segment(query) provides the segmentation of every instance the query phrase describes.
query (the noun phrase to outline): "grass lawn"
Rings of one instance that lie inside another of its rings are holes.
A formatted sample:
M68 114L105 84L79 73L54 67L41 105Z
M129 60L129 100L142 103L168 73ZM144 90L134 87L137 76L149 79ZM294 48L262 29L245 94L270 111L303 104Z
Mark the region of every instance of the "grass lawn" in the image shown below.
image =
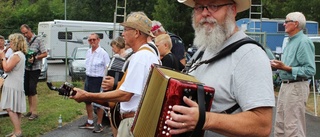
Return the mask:
M22 129L24 137L36 137L41 135L58 127L58 120L60 113L62 116L63 124L70 122L82 116L85 112L85 108L83 103L78 103L71 99L67 99L64 97L58 95L58 92L47 89L46 82L38 82L38 112L39 118L33 121L29 121L26 117L22 119ZM12 132L13 128L12 124L8 116L0 116L0 135L1 137ZM75 87L83 88L83 82L76 82L72 83ZM52 84L58 87L64 82L57 82ZM26 100L27 105L28 107L28 100Z
M315 105L314 101L315 103L314 98L314 93L312 92L310 92L309 97L307 104L307 111L312 114L315 115L315 107L314 103ZM320 102L320 94L318 93L316 93L316 100L317 102L316 106L317 112L317 116L320 116L320 106L319 108Z

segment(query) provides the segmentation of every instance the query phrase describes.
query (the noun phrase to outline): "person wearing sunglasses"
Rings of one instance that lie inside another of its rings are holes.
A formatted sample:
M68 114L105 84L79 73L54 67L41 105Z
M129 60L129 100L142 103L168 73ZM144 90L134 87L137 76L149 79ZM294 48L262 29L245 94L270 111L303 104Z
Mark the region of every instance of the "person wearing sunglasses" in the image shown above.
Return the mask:
M93 33L88 36L88 41L91 47L92 48L89 48L86 54L85 66L86 68L86 76L84 89L87 91L94 93L99 93L101 90L101 84L104 76L104 72L108 65L110 61L110 58L108 54L104 49L100 47L100 39L98 34L94 33ZM103 127L102 123L103 115L104 111L98 107L97 110L97 120L96 124L94 124L93 119L93 109L92 102L88 101L84 103L86 108L88 118L86 122L82 125L79 126L79 128L84 129L93 129L93 133L98 133L103 131Z
M124 28L122 35L126 44L133 50L134 54L131 55L128 60L129 60L128 66L123 76L116 89L112 91L114 84L114 78L110 76L107 76L102 85L103 90L112 90L110 91L96 94L90 93L77 88L73 89L78 93L76 95L69 97L74 99L78 102L91 101L99 103L110 102L120 102L120 115L122 119L118 128L118 134L113 136L124 137L133 136L130 130L133 123L134 117L138 109L139 103L142 97L143 91L148 78L149 73L152 64L157 64L161 63L159 58L157 54L157 49L152 44L148 44L148 36L154 37L151 31L152 25L151 20L142 12L131 12L125 22L121 23Z
M279 70L279 75L282 81L278 97L276 112L274 136L279 137L296 136L303 137L307 136L306 133L306 120L305 115L306 105L310 90L308 80L316 73L315 62L315 48L313 42L302 32L306 25L306 19L304 15L300 12L292 12L287 15L284 23L285 31L289 36L287 44L283 50L283 53L281 57L281 61L277 60L272 60L270 65L274 68Z

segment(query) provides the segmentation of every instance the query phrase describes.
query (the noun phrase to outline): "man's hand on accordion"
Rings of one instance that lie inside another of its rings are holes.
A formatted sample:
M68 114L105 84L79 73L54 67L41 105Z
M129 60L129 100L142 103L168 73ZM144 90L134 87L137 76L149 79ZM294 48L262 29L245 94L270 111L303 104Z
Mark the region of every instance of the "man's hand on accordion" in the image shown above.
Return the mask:
M168 126L172 127L170 131L170 134L180 134L185 132L194 130L198 122L199 116L199 107L197 103L186 97L183 97L183 100L189 107L178 105L173 106L172 110L170 114L172 118L172 120L168 120L166 121L168 125Z
M106 91L113 90L114 84L114 77L110 76L105 76L101 84L101 89L102 87L103 91Z
M30 63L33 63L35 59L35 57L33 55L32 57L28 59L29 64Z

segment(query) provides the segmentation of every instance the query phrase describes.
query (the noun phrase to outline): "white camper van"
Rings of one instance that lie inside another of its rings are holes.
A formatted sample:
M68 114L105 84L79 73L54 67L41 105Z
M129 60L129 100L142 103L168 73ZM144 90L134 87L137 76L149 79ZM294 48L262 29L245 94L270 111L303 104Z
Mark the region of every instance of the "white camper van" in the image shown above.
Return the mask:
M108 52L109 56L113 55L111 46L110 45L111 41L113 38L113 33L115 33L115 37L119 36L122 31L123 31L123 27L118 24L120 23L114 24L115 23L100 22L82 21L60 20L53 20L55 21L39 22L38 27L38 36L42 38L44 44L48 51L48 59L60 59L64 60L65 58L70 56L72 52L75 47L88 47L89 45L87 39L90 34L94 32L98 34L101 40L99 45ZM66 36L67 33L67 38ZM67 55L66 53L67 50Z

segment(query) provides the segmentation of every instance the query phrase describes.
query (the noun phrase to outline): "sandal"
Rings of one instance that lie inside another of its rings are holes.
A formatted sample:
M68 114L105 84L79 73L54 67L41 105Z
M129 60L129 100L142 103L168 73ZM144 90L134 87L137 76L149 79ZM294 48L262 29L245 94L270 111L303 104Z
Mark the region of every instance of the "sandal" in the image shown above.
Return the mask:
M24 117L29 117L33 114L30 112L27 113L22 115Z
M32 120L39 118L38 117L38 115L37 114L33 114L27 119Z
M10 137L23 137L22 133L18 134L14 134Z
M5 137L11 137L14 133L13 131L12 133L5 135Z

